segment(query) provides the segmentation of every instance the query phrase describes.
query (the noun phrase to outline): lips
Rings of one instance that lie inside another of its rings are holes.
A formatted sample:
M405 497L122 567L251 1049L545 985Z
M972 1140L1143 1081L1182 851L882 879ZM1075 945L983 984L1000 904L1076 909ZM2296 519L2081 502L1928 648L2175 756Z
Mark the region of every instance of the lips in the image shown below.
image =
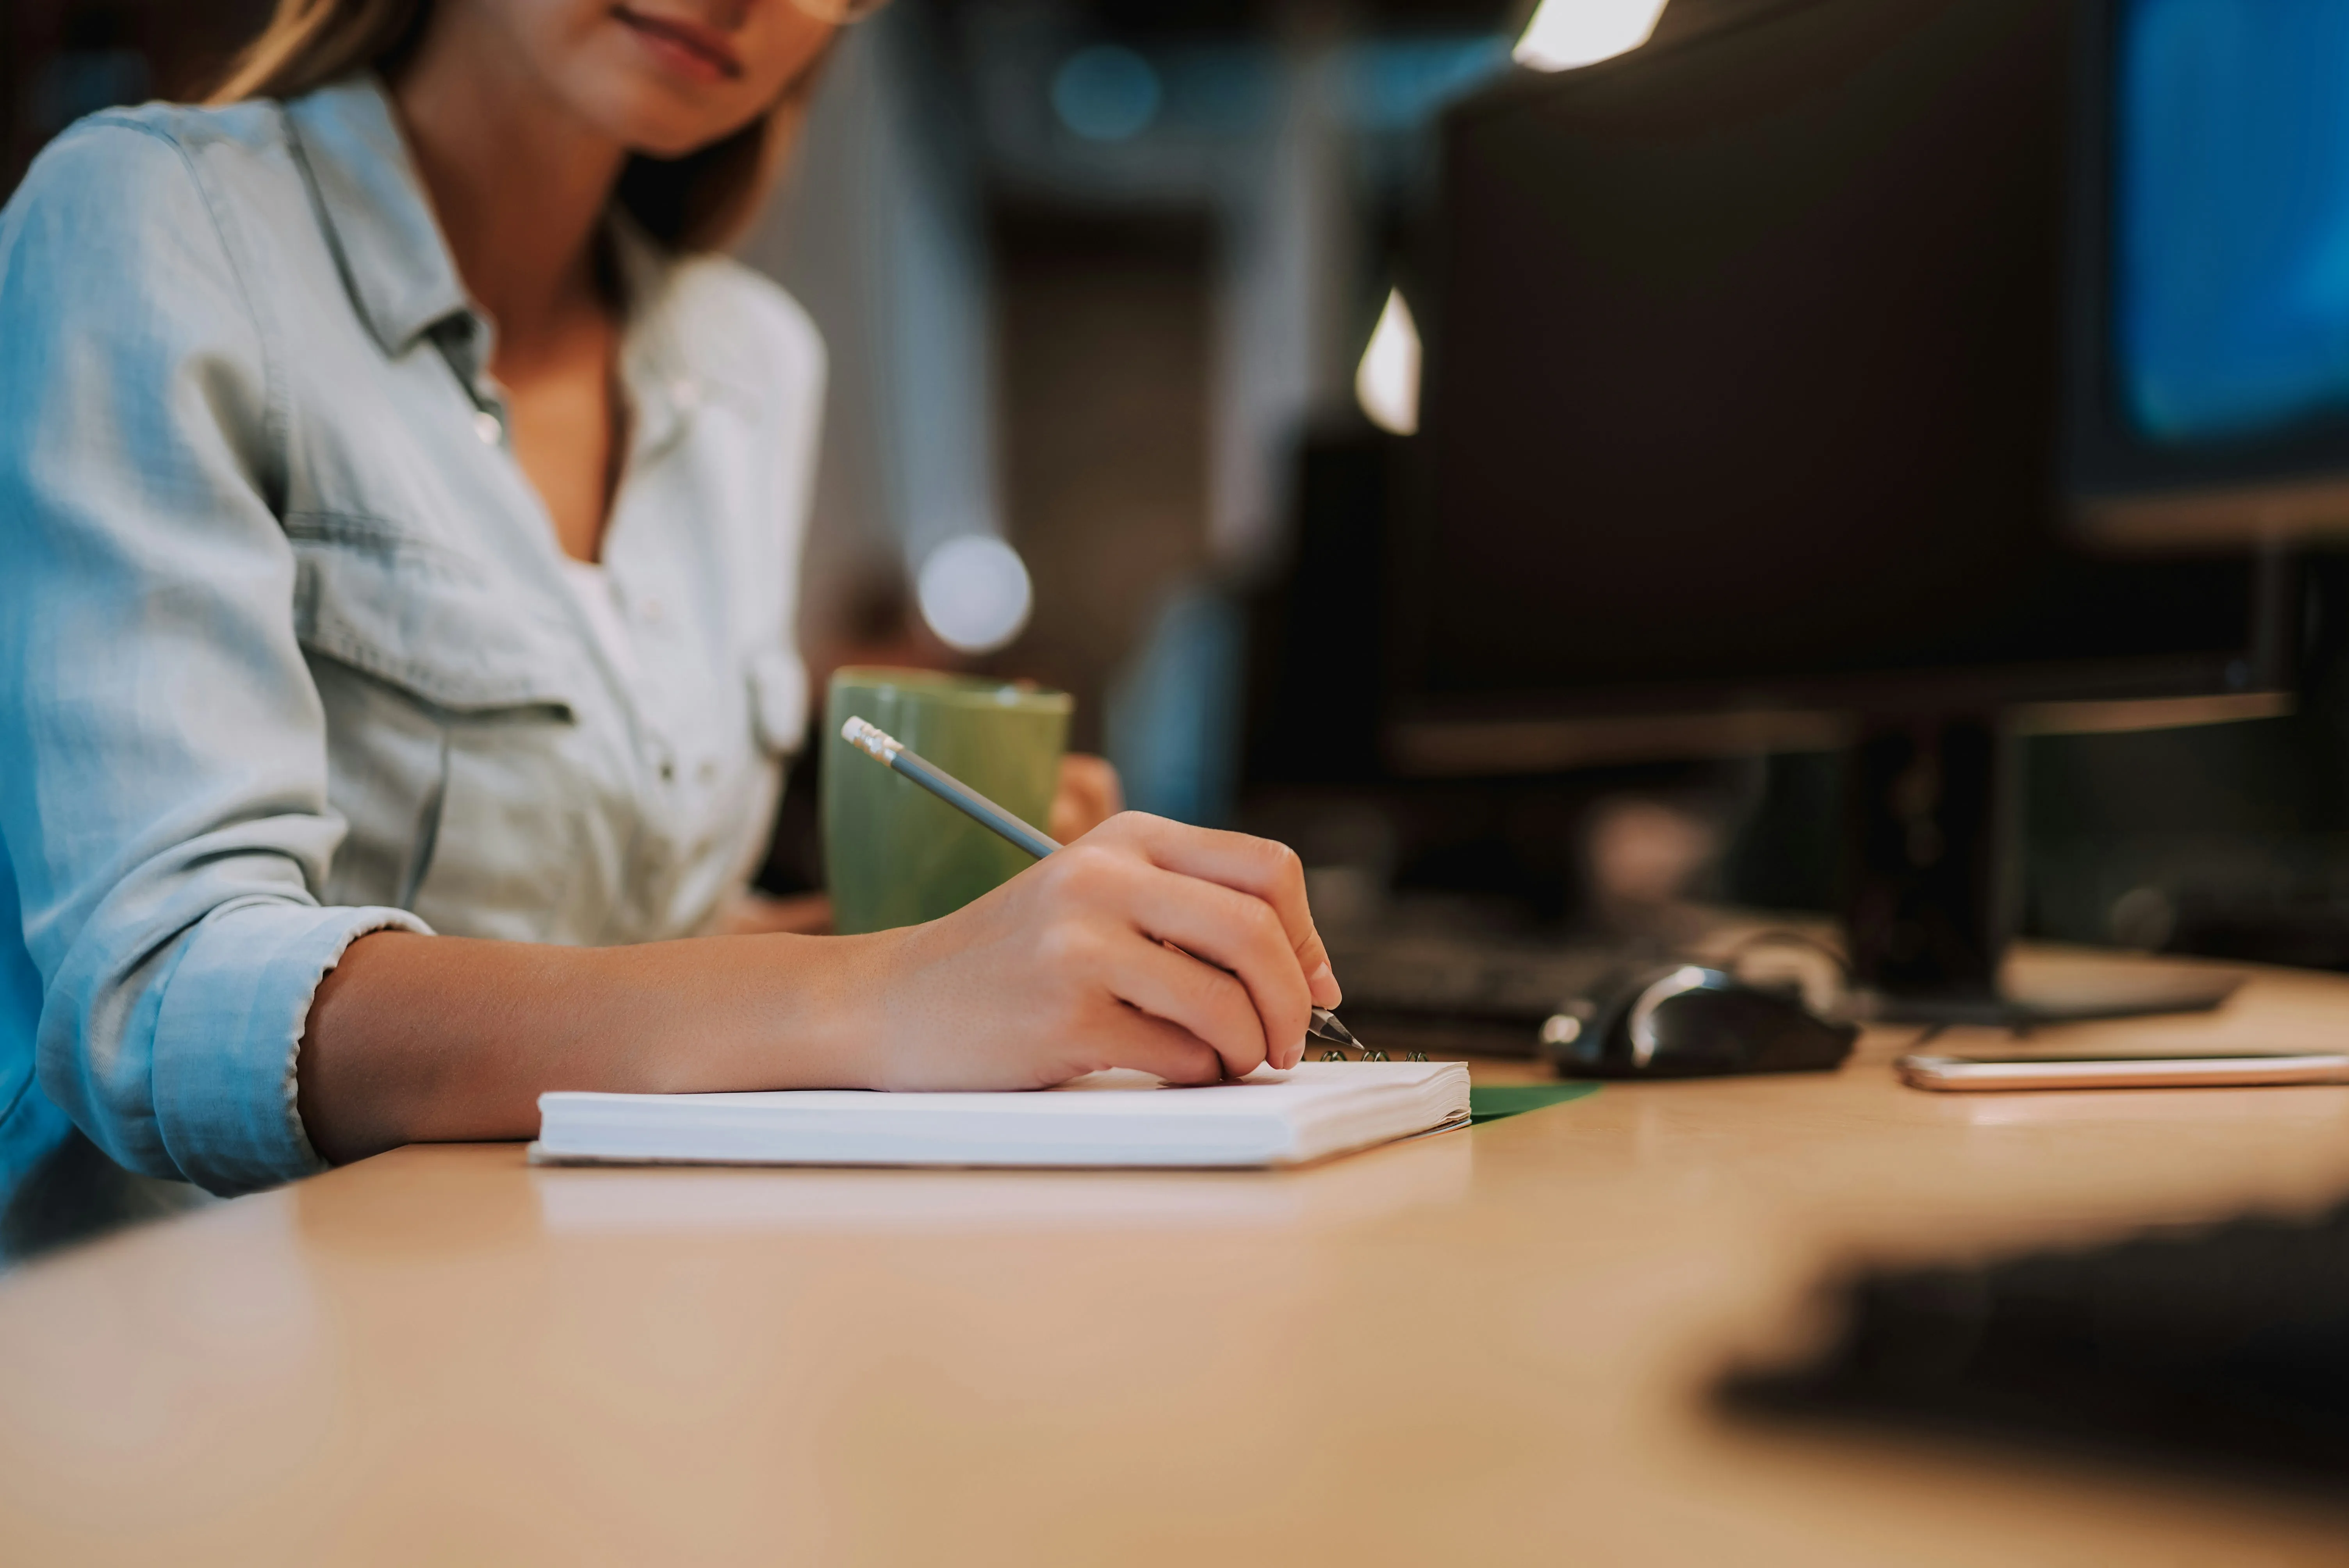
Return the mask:
M728 36L718 30L685 18L654 14L625 5L615 5L611 15L633 30L648 48L667 63L699 80L732 80L740 77L744 68Z

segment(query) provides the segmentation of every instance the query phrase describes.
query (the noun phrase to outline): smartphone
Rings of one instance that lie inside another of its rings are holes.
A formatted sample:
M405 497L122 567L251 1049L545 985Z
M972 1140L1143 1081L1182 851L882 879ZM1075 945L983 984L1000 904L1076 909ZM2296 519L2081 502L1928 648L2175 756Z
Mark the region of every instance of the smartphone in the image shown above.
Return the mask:
M1910 1086L1928 1090L1955 1092L2109 1088L2203 1087L2349 1083L2349 1053L2247 1053L2168 1057L1962 1057L1913 1054L1899 1058L1896 1066L1901 1078Z

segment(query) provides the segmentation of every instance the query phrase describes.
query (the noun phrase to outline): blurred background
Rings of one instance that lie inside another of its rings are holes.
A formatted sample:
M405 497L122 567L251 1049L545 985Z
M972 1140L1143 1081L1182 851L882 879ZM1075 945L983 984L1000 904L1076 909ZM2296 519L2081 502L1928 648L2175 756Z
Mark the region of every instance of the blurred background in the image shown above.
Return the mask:
M1076 694L1075 746L1110 756L1136 807L1280 834L1305 853L1325 921L1377 920L1416 906L1531 930L1661 927L1700 903L1823 911L1835 898L1844 763L1829 749L1430 781L1395 777L1381 749L1374 675L1381 654L1381 542L1393 457L1416 428L1421 236L1439 195L1439 131L1452 105L1506 85L1531 5L1475 1L898 0L847 36L830 64L794 167L740 251L806 304L831 345L832 378L801 625L815 678L843 661L917 664L1029 677ZM2048 736L2023 748L2021 929L2044 937L2349 967L2349 745L2338 635L2312 622L2297 709L2282 717L2158 732ZM111 104L199 94L269 9L259 0L9 0L0 39L0 193L71 119ZM804 762L762 883L779 892L822 885ZM1299 689L1326 704L1299 723Z

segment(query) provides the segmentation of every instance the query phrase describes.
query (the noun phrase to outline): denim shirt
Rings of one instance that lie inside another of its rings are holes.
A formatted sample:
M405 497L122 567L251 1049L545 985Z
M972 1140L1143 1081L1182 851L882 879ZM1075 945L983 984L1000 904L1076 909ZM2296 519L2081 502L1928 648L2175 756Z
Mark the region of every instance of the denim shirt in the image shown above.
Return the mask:
M379 83L370 75L292 100L204 108L156 105L86 119L43 152L0 217L0 1257L151 1200L150 1177L239 1193L318 1169L295 1109L295 1052L314 989L352 940L382 928L579 944L689 935L745 881L771 824L782 754L801 738L807 695L789 623L823 388L822 341L787 295L725 259L672 260L614 219L626 308L620 366L630 437L603 554L629 646L596 636L540 500L509 450L488 321L466 296Z

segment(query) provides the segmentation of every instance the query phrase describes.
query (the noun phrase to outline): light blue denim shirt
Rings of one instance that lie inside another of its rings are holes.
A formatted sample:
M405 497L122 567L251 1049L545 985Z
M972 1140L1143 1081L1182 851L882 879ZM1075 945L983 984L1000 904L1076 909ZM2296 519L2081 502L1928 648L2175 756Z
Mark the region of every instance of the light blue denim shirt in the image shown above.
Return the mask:
M0 1257L154 1200L156 1177L233 1194L316 1170L295 1106L295 1049L316 985L354 938L388 928L579 944L690 934L748 875L770 827L781 754L800 739L807 696L789 624L823 389L821 339L787 295L725 259L671 260L615 222L628 308L621 357L631 437L603 556L626 641L598 637L536 495L507 449L488 322L465 294L378 82L367 76L295 99L207 109L158 105L86 119L45 150L0 218Z

